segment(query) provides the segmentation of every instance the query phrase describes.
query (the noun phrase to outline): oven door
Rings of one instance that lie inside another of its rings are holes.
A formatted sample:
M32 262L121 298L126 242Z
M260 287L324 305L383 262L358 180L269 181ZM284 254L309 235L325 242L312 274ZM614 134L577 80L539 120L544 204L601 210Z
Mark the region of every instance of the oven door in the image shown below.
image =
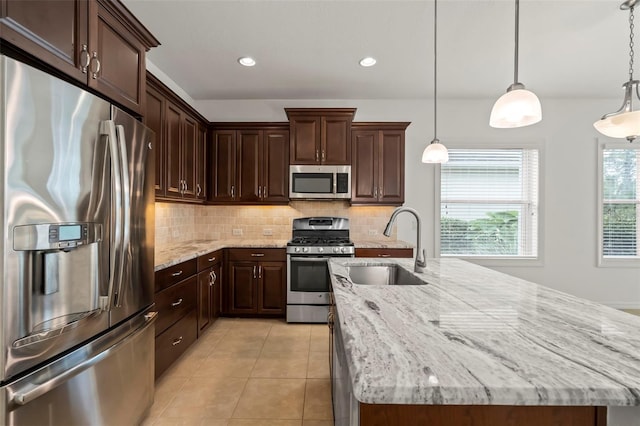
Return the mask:
M288 255L287 268L287 304L310 304L329 305L330 280L328 266L328 261L331 256L302 256Z

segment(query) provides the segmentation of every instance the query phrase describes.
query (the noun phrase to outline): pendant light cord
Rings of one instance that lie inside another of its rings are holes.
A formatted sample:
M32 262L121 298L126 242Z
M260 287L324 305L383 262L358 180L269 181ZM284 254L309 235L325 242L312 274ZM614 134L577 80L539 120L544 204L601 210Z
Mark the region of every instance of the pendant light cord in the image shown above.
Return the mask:
M519 0L515 0L515 41L514 64L514 84L518 83L518 66L519 44Z
M434 0L434 140L437 140L437 0Z
M631 81L633 80L634 64L634 5L629 8L630 12L629 16L630 34L629 46L630 50L629 55L630 56L629 63L629 80Z

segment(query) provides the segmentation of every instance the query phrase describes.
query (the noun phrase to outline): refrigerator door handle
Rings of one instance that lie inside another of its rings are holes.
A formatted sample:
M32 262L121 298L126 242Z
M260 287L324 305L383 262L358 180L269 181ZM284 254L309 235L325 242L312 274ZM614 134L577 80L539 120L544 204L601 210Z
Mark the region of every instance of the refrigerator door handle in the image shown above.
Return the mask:
M144 321L141 326L112 346L93 357L86 360L41 383L29 384L22 390L16 391L13 395L12 399L14 403L21 406L26 405L41 396L47 393L79 374L95 365L108 357L135 336L143 331L154 322L157 316L157 312L149 312L144 317Z
M113 178L113 189L115 193L113 211L115 220L114 231L114 236L111 247L110 260L108 294L108 309L113 306L115 299L114 294L116 283L121 283L121 276L119 276L122 252L121 246L122 242L122 222L123 218L122 193L122 179L120 171L120 157L115 123L111 120L107 120L100 123L100 134L106 136L108 140L109 150L111 159Z
M124 271L125 261L126 257L130 257L130 232L131 210L130 180L126 147L126 140L124 126L117 124L116 130L119 152L120 169L122 185L121 184L122 192L119 194L123 209L122 213L123 218L122 223L123 228L122 233L122 240L119 269L119 277L118 286L115 293L114 307L122 307L122 298Z

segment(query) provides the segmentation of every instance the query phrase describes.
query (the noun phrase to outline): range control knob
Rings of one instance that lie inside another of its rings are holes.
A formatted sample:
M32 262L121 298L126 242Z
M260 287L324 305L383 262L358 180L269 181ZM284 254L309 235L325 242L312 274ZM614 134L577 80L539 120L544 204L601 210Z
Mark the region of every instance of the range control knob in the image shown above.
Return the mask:
M307 247L305 247L301 250L304 252L308 252L309 250L309 248Z
M334 247L333 249L333 253L334 252L338 253L340 250L340 248L338 247Z
M324 250L324 248L323 247L319 247L318 250L318 252L323 252Z
M300 251L300 247L295 247L295 252L299 252Z

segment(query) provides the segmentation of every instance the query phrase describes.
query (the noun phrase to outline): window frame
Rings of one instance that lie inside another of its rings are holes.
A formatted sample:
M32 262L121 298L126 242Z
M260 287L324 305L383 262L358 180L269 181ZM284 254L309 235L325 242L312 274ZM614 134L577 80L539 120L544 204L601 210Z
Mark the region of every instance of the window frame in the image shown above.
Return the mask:
M537 256L469 256L457 255L445 256L463 259L486 267L501 266L544 266L544 231L545 171L545 140L523 142L501 142L497 141L487 142L472 142L448 141L444 144L450 149L484 150L489 149L534 149L538 151L538 207ZM437 163L434 173L435 190L434 219L435 252L437 257L443 257L441 251L441 165Z
M640 267L640 248L638 248L638 255L635 257L604 257L603 243L604 241L604 219L603 215L604 197L604 187L603 183L604 171L604 149L632 149L640 152L640 146L635 145L626 141L598 141L597 166L597 195L596 199L597 221L597 267L637 268ZM637 230L639 245L640 243L640 217L637 223ZM640 195L637 195L637 204L640 208ZM638 163L638 178L640 178L640 163Z

